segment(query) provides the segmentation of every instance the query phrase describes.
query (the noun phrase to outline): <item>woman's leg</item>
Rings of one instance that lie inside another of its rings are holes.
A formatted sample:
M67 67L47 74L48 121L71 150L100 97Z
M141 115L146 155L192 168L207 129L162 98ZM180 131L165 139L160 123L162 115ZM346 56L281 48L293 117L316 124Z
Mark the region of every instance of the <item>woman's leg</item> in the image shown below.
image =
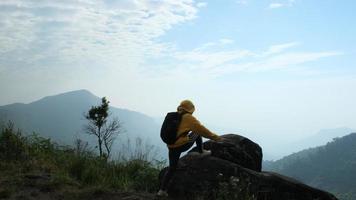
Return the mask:
M175 172L177 168L178 164L179 158L182 152L184 152L191 148L193 146L194 142L190 142L186 144L177 148L169 148L169 168L162 181L160 189L166 191L167 188L170 180Z
M198 136L195 142L199 152L202 153L203 153L203 148L202 137L200 136Z
M173 175L176 170L178 163L181 152L176 149L169 149L169 166L168 170L163 179L161 185L161 190L162 190L166 191L169 182Z
M198 152L201 153L203 152L203 148L202 137L196 133L192 133L194 132L191 133L188 135L189 139L190 142L193 143L195 142L197 146Z

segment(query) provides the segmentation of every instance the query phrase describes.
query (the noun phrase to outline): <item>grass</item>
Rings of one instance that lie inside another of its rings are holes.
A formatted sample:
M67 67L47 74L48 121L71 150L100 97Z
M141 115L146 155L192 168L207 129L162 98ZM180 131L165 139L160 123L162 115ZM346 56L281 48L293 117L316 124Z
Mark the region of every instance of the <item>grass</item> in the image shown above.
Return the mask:
M9 198L14 191L10 189L6 188L2 188L4 189L0 189L0 199L5 199Z
M51 141L36 134L25 136L19 130L15 130L14 125L10 123L0 131L0 199L9 198L13 193L14 189L26 187L34 187L50 191L55 189L64 188L66 193L72 193L71 190L94 190L93 193L97 193L104 190L121 191L156 192L159 186L158 179L158 175L163 162L156 162L146 159L148 155L137 154L129 158L121 158L119 161L115 160L109 160L98 157L96 153L90 150L87 144L77 140L74 147L66 146L61 146Z

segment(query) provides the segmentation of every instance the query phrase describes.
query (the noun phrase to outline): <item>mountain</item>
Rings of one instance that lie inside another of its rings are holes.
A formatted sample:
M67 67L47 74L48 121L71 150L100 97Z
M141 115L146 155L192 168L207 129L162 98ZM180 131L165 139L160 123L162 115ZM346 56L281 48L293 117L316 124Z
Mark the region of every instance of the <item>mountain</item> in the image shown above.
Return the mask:
M17 127L27 133L35 132L45 137L49 137L57 142L65 144L73 144L74 140L79 137L95 145L95 137L87 135L83 133L83 125L87 123L84 114L94 105L99 105L102 99L85 90L79 90L51 96L45 97L37 101L28 104L18 103L2 106L0 106L0 122L5 123L9 120L13 121ZM159 126L154 119L142 113L114 107L110 107L111 116L117 116L121 123L124 131L119 136L117 140L127 142L127 138L132 141L139 137L151 144L160 144L159 131ZM117 142L115 148L119 148L120 144Z
M319 146L324 145L333 140L334 138L341 137L353 132L356 132L356 130L346 127L336 127L338 128L323 129L319 130L315 135L315 133L304 137L303 138L286 141L284 141L281 139L276 140L276 138L269 138L258 136L251 137L258 141L264 145L264 160L276 160L280 159L285 156L310 148ZM287 137L283 138L286 139ZM283 149L283 151L280 150Z
M347 127L338 127L340 128L327 129L323 129L318 132L318 133L300 140L288 145L294 153L295 152L308 148L324 145L331 141L335 138L344 136L350 133L355 132L355 130Z
M265 162L263 166L264 170L272 171L280 173L284 175L292 177L312 186L335 193L341 199L356 199L356 133L352 133L340 138L334 138L334 140L322 146L311 148L292 154L274 162L272 161Z

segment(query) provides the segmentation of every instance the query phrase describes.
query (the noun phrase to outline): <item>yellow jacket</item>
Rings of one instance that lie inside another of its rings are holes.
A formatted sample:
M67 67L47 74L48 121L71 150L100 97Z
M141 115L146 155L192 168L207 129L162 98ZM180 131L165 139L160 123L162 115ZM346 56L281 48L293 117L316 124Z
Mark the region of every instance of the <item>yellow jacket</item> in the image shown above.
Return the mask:
M213 133L205 127L190 113L187 113L182 116L182 119L177 132L177 140L174 144L168 145L166 145L170 148L175 148L183 145L189 142L188 132L191 131L203 137L211 139L217 141L221 139L219 136Z

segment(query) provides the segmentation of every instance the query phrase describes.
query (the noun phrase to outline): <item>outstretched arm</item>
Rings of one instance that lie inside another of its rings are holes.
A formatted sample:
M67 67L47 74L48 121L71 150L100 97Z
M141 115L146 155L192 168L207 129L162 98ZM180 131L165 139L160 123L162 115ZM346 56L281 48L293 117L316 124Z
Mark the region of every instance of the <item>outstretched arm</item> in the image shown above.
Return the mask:
M221 139L221 137L215 134L208 129L199 122L194 116L190 115L188 117L187 115L189 122L191 131L200 135L203 137L211 139L215 141L220 141Z

